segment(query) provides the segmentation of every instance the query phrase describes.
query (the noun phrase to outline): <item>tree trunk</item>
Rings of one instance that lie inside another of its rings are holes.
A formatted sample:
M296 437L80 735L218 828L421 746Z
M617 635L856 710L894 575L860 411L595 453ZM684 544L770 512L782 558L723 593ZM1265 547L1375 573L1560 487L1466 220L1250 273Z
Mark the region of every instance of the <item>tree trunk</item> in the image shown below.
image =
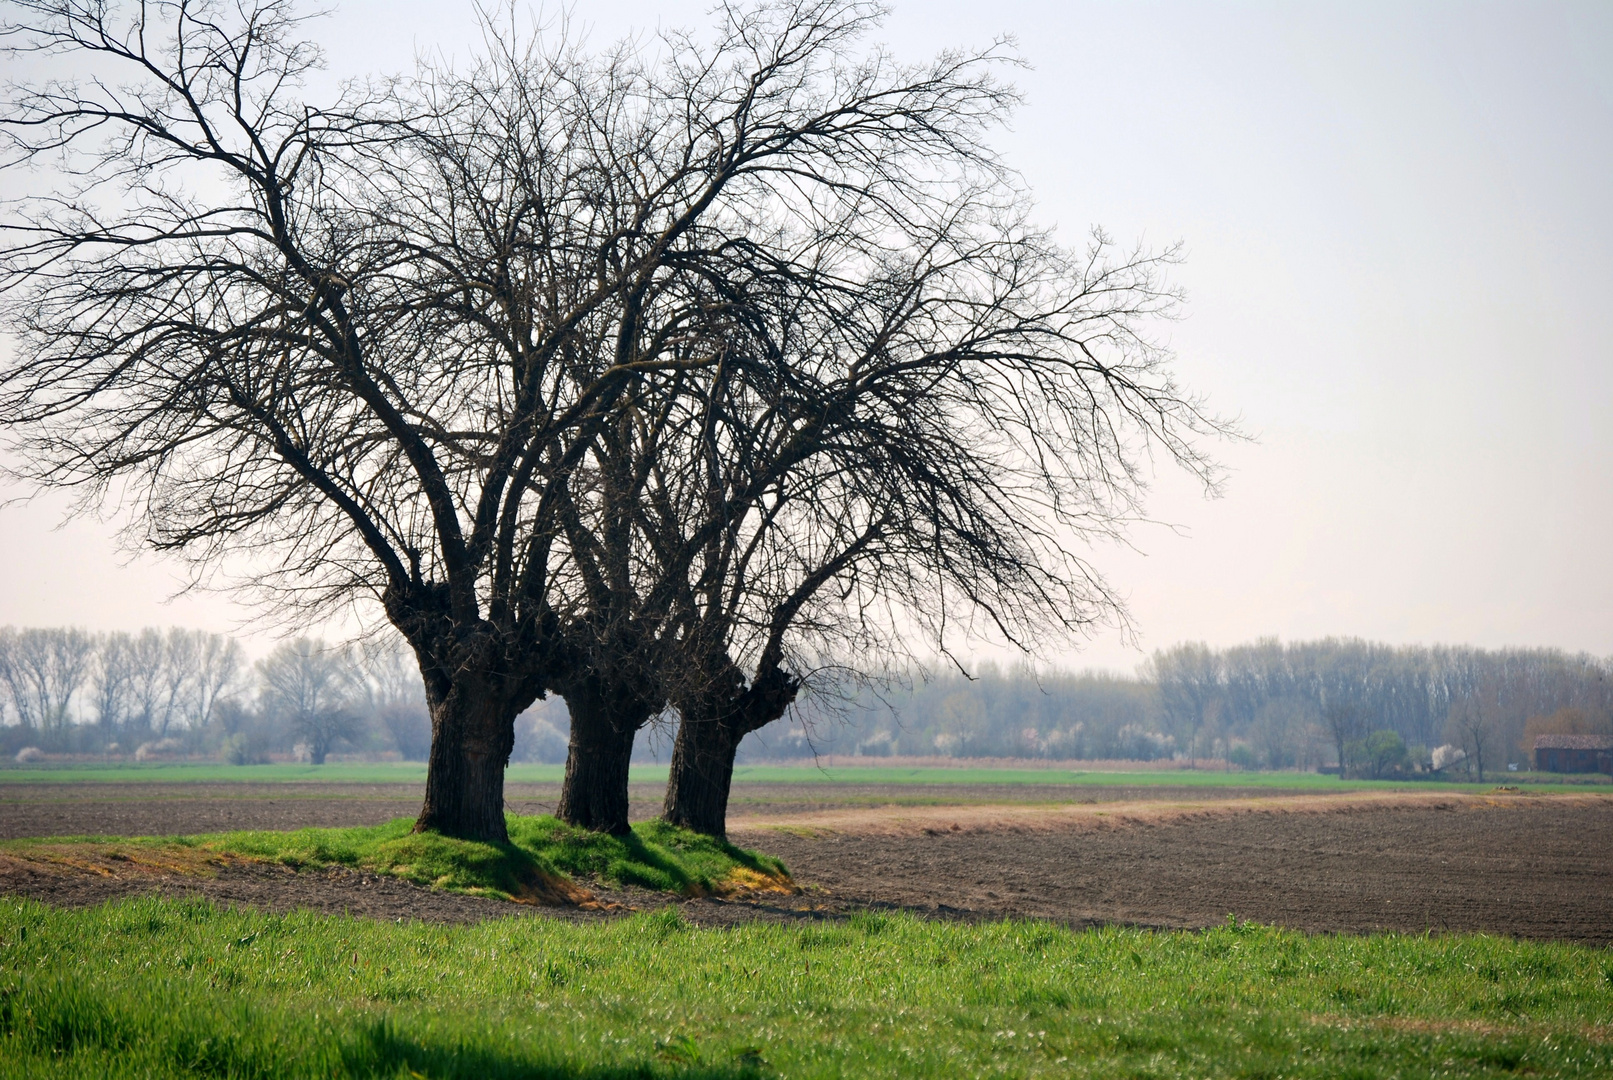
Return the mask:
M635 734L649 718L649 713L641 707L615 701L593 685L563 691L570 715L571 729L566 770L556 816L568 824L616 836L629 833L629 770Z
M675 741L662 817L669 823L721 838L726 836L726 810L730 794L736 753L742 735L721 720L686 715L682 717Z
M726 815L737 749L744 737L783 716L799 691L800 680L776 666L768 666L745 688L734 694L702 695L680 703L681 720L675 742L663 812L666 822L720 838L726 838ZM709 687L720 687L724 681L719 675L706 681Z
M432 831L470 840L504 842L508 840L503 801L504 776L513 744L514 714L485 688L455 686L443 701L431 703L433 737L428 759L428 772L424 805L415 826L415 832Z

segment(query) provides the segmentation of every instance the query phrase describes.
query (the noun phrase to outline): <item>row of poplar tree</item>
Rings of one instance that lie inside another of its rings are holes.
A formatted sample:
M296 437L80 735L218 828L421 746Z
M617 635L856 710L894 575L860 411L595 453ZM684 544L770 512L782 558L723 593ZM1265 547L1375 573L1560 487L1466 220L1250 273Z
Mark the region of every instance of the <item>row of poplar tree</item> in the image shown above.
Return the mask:
M855 697L843 712L849 724L797 723L775 735L762 734L750 753L780 758L817 754L1201 761L1252 769L1334 768L1369 777L1434 769L1436 748L1450 747L1439 763L1458 762L1463 772L1527 764L1535 735L1553 732L1613 734L1613 659L1542 648L1484 649L1461 646L1403 646L1338 638L1285 643L1272 638L1224 649L1188 642L1158 651L1132 676L1101 672L1028 672L985 666L971 677L948 673L919 685Z
M821 755L1202 761L1258 769L1339 767L1367 776L1430 768L1438 745L1456 747L1465 770L1525 762L1534 736L1548 731L1613 732L1613 660L1555 650L1396 646L1349 639L1286 643L1269 639L1225 649L1185 643L1158 652L1132 677L1100 672L1026 672L985 665L969 679L951 672L920 683L822 696L797 708L785 728L753 733L740 752L743 760L785 760ZM285 642L251 665L238 643L223 635L183 629L93 634L73 628L0 628L0 721L9 753L31 746L66 752L212 756L243 764L288 754L319 762L334 749L423 760L430 746L430 723L417 670L396 642L335 646L307 639ZM519 719L513 759L563 763L570 726L563 702L545 701ZM640 734L635 758L665 759L665 733L654 725Z
M394 751L405 757L423 758L430 741L430 727L416 670L397 646L335 646L309 638L284 642L252 664L238 642L222 634L177 628L95 634L72 628L26 628L0 627L0 743L12 755L29 751L161 758L213 756L241 765L290 756L320 764L334 748L363 754Z

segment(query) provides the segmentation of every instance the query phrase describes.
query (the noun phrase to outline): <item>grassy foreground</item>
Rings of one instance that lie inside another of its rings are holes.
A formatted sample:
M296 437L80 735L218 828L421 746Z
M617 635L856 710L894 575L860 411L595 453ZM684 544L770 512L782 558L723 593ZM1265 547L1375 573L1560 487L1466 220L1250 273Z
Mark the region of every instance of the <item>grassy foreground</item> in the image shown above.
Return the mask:
M614 837L567 826L552 817L507 815L509 844L486 843L413 832L413 818L399 818L377 826L276 831L244 831L183 837L24 839L0 843L0 851L51 862L86 855L126 862L144 862L173 871L207 873L210 858L229 856L302 868L346 867L395 876L419 884L476 895L546 902L582 898L571 878L586 877L617 885L635 885L692 897L742 888L791 887L785 866L776 859L658 821L636 824L630 836Z
M871 914L840 924L692 930L671 910L593 925L520 918L464 927L393 924L301 913L282 916L216 909L200 902L140 899L88 910L60 910L17 900L0 901L0 1076L502 1078L1103 1076L1186 1077L1606 1076L1613 1072L1613 957L1606 950L1479 937L1316 937L1240 924L1200 933L1076 932L1026 921L970 926Z

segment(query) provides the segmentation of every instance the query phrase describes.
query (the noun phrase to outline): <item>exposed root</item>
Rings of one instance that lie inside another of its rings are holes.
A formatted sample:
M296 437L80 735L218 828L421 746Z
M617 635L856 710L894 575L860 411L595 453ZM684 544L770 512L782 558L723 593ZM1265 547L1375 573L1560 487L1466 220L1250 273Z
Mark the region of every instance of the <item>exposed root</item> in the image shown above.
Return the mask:
M621 906L602 901L593 893L567 878L542 871L534 871L521 885L520 891L510 896L514 902L528 905L558 907L569 906L585 910L616 910Z
M737 866L727 876L716 891L717 895L725 897L753 893L763 893L793 895L802 891L787 874L765 872Z

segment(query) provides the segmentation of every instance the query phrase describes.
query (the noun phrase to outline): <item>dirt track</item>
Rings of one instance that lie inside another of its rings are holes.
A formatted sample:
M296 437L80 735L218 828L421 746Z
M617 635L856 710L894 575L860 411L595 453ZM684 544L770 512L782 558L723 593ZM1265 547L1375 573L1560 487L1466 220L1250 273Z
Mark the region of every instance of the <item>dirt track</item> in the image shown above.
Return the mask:
M1479 930L1613 945L1613 796L1472 797L1446 795L1291 797L1231 790L941 787L919 790L807 784L736 790L734 840L782 856L808 892L787 900L764 896L745 903L691 902L686 913L701 923L753 918L819 918L871 906L897 906L951 918L1038 916L1076 924L1118 922L1167 927L1208 925L1235 916L1312 931ZM419 795L400 785L153 785L140 784L0 791L0 835L134 835L375 822L415 811ZM454 921L532 910L439 893L364 874L303 874L241 863L215 868L208 877L49 870L0 859L0 890L63 903L87 903L136 892L197 893L224 902ZM512 810L541 813L553 807L550 789L510 790ZM643 894L613 893L603 899L632 907L665 902ZM646 790L634 802L640 816L656 809Z

